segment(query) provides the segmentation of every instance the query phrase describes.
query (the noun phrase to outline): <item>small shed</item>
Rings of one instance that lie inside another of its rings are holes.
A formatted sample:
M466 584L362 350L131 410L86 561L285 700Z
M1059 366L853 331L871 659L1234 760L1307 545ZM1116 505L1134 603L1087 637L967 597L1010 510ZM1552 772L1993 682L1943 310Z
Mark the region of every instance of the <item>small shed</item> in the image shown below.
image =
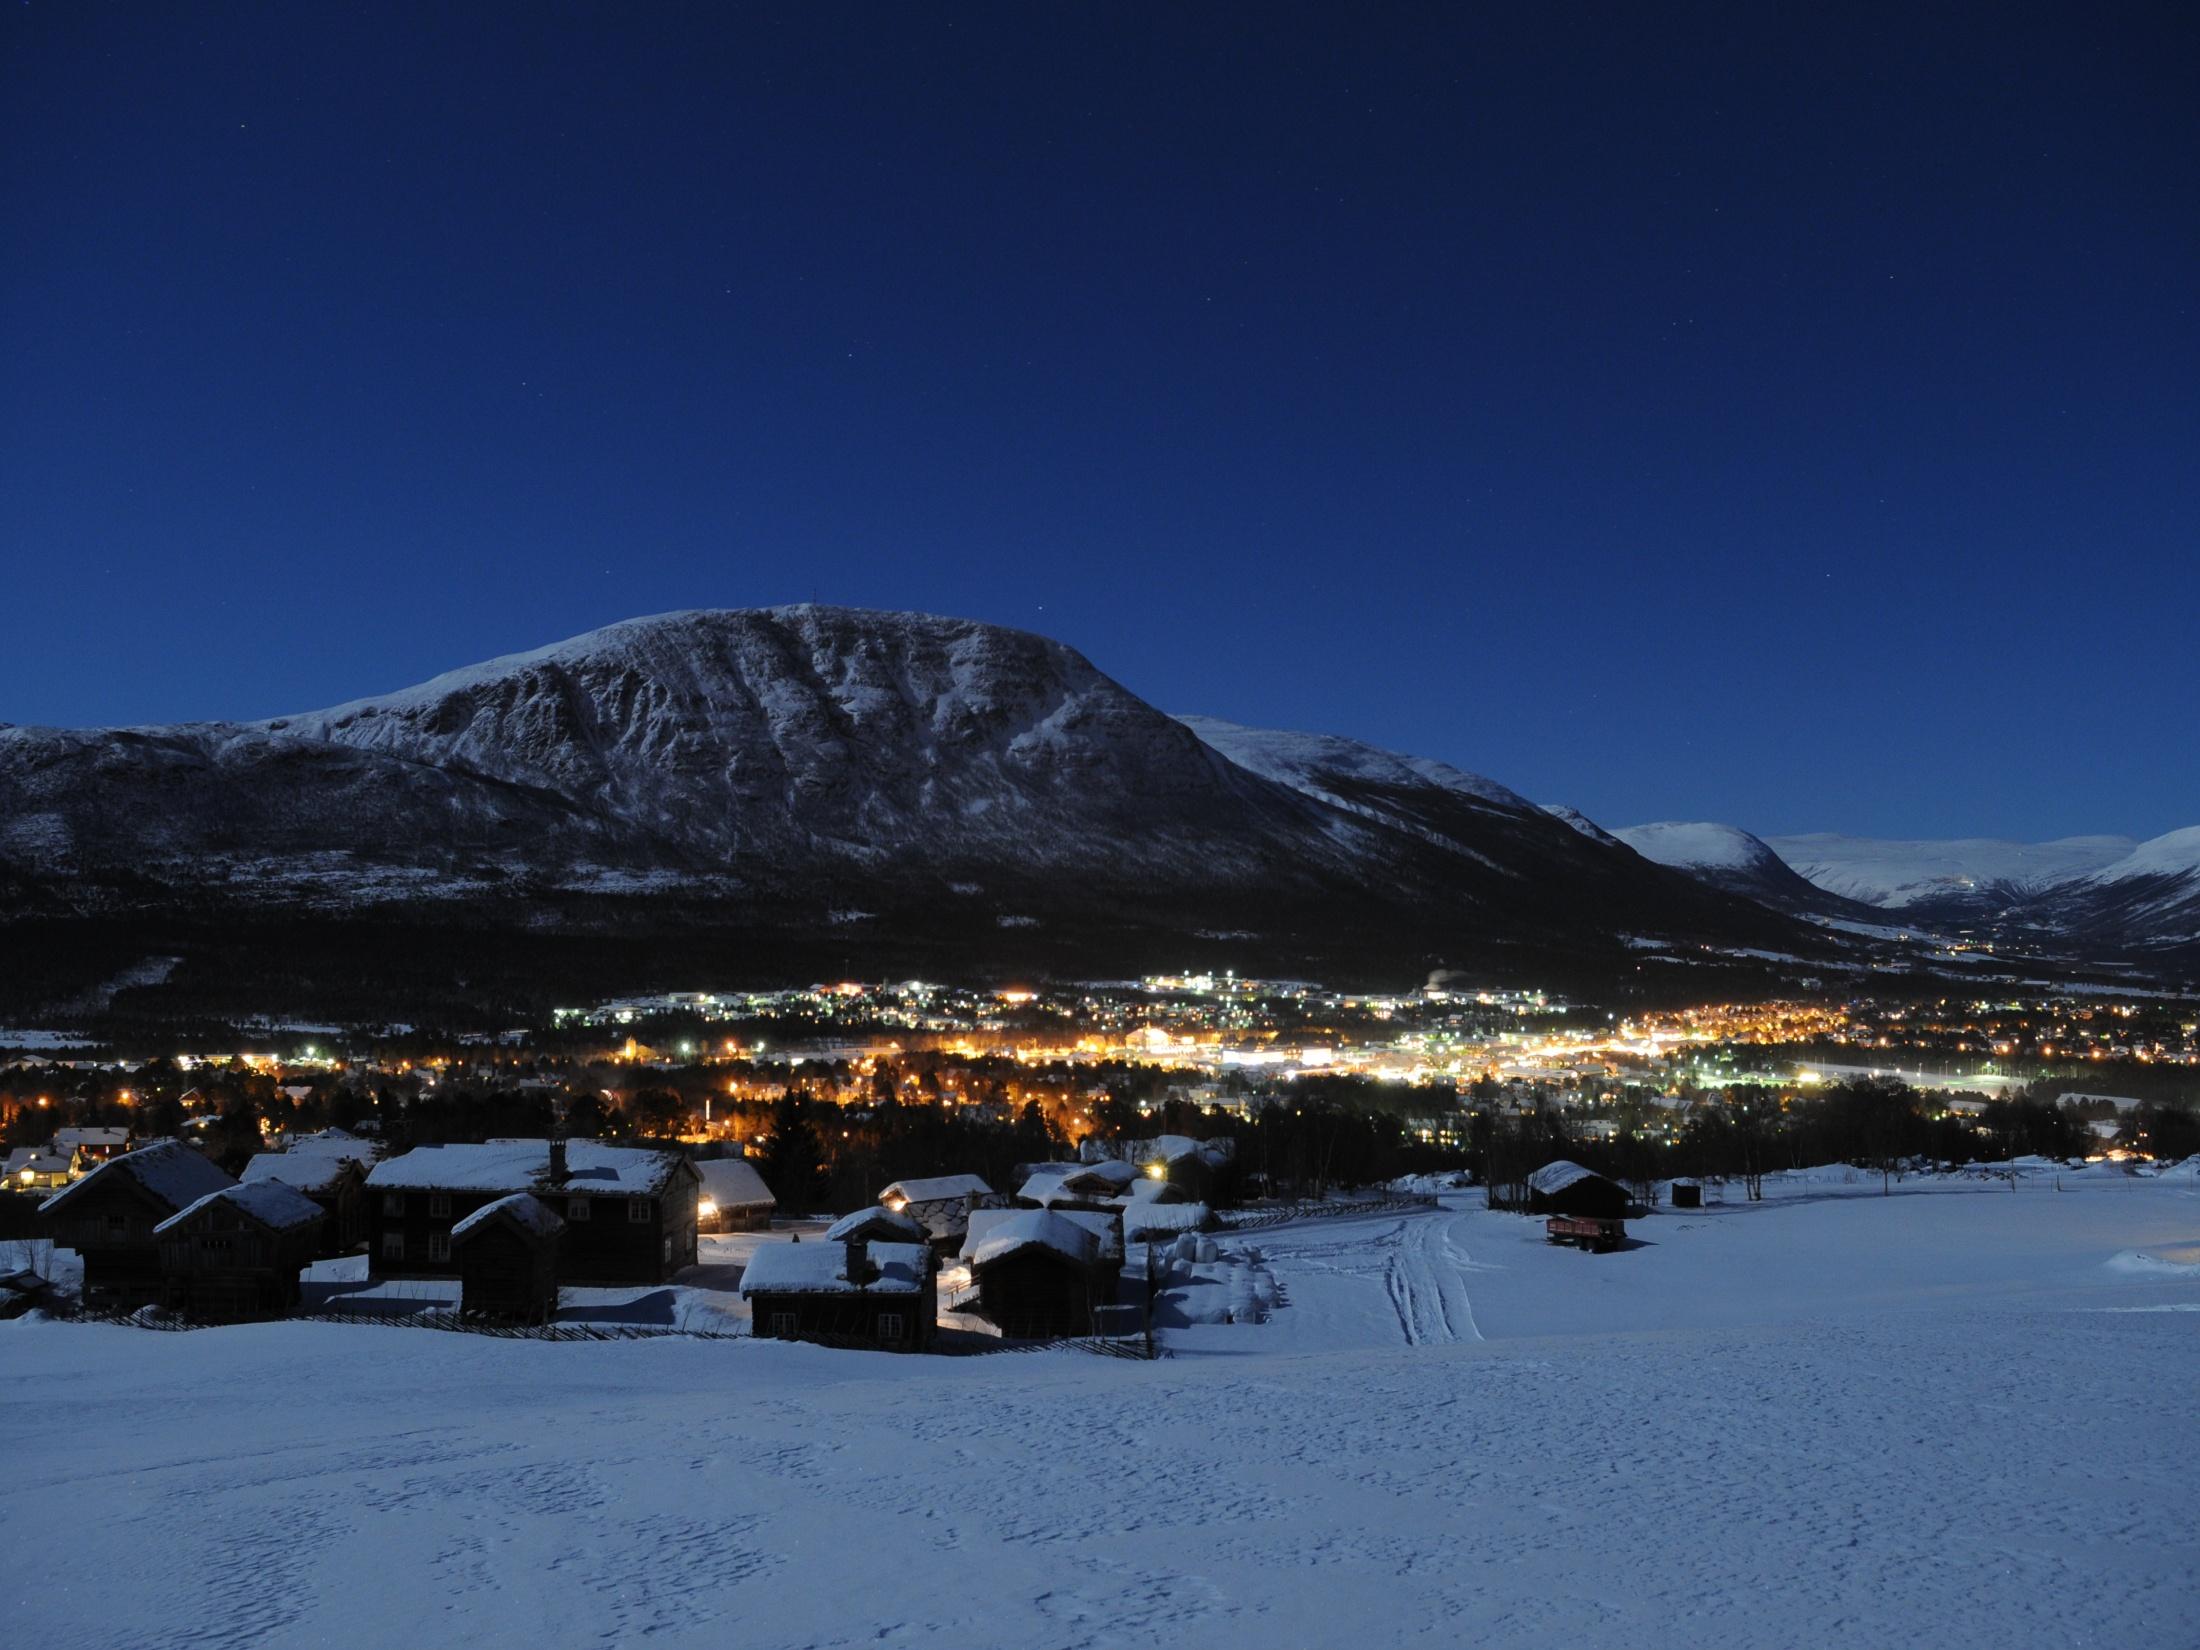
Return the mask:
M1137 1171L1129 1164L1113 1163L1101 1165L1047 1165L1024 1181L1017 1194L1018 1202L1040 1207L1066 1206L1093 1209L1107 1208L1139 1178Z
M461 1317L494 1321L548 1323L559 1301L558 1248L566 1223L541 1200L530 1193L516 1193L488 1203L452 1226L451 1247L461 1281Z
M843 1241L769 1243L759 1247L745 1269L739 1288L751 1308L755 1335L764 1338L820 1341L896 1351L924 1351L932 1345L937 1323L937 1285L929 1247L922 1243L871 1243L860 1236Z
M730 1157L698 1160L694 1166L701 1180L697 1213L698 1231L712 1233L769 1230L777 1200L754 1165L745 1159Z
M1009 1336L1033 1338L1091 1334L1097 1307L1106 1303L1111 1290L1102 1264L1100 1236L1065 1210L1033 1209L992 1212L999 1218L973 1223L964 1251L977 1287L977 1309Z
M1602 1218L1624 1218L1631 1206L1631 1198L1622 1186L1568 1160L1556 1160L1528 1176L1529 1213L1541 1215L1573 1215Z
M284 1316L298 1307L301 1271L315 1258L324 1213L318 1204L294 1188L275 1182L230 1185L206 1194L155 1227L162 1281L161 1303L187 1317L206 1322L239 1322Z

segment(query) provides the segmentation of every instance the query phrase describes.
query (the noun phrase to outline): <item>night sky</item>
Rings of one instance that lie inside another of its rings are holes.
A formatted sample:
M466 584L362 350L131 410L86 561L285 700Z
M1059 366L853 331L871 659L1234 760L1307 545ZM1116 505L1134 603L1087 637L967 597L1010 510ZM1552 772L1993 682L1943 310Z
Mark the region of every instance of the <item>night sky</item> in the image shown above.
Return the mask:
M1349 734L1455 762L1616 825L1667 817L1891 835L2153 833L2200 822L2200 105L2195 7L1178 7L160 6L12 0L0 24L0 561L0 720L78 724L264 716L342 700L649 611L809 600L940 610L1049 632L1163 708Z

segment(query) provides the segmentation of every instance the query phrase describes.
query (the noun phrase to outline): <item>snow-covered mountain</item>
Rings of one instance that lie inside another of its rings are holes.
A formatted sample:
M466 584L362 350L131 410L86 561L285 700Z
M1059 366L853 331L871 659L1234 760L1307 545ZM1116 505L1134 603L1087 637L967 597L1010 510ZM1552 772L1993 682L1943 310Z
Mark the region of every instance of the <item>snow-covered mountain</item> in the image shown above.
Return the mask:
M1977 917L2036 898L2054 888L2103 870L2131 853L2137 845L2127 837L2087 836L2033 844L1988 839L1932 840L1882 840L1827 834L1768 837L1765 844L1807 880L1846 899L1919 916Z
M578 899L624 923L725 912L806 931L849 921L924 937L1046 928L1267 936L1316 956L1335 943L1439 957L1523 944L1547 951L1616 946L1620 933L1791 945L1781 918L1704 890L1566 826L1500 786L1439 764L1332 738L1267 733L1163 715L1062 644L1021 631L933 616L806 606L671 614L621 624L325 710L253 723L100 730L0 729L0 894L51 912L299 910L342 917L463 906L469 923L539 925Z
M1710 822L1658 822L1618 829L1613 835L1645 858L1685 872L1713 886L1792 913L1858 919L1870 914L1852 901L1835 896L1798 875L1768 844L1732 825Z
M2138 844L2129 854L2098 870L2057 885L2041 903L2041 913L2072 932L2097 940L2120 938L2146 951L2166 951L2200 947L2200 826L2174 831Z

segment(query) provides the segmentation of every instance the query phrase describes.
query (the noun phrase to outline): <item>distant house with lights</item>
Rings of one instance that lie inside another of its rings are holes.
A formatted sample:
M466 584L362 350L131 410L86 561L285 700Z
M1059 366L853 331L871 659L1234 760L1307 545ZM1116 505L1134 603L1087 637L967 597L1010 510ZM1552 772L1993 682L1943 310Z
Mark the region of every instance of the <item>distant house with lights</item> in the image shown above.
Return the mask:
M950 1252L962 1243L972 1210L1005 1205L1009 1200L993 1191L983 1178L974 1174L951 1175L898 1180L880 1191L877 1202L890 1211L906 1214L924 1227L932 1245Z
M365 1179L370 1276L378 1277L456 1277L460 1272L452 1241L456 1225L493 1202L522 1192L534 1195L566 1224L556 1263L559 1283L582 1285L658 1284L696 1261L700 1181L693 1163L681 1153L576 1140L517 1139L419 1148L376 1164Z
M754 1165L743 1158L715 1158L696 1161L694 1165L700 1179L699 1230L709 1233L769 1230L777 1200Z

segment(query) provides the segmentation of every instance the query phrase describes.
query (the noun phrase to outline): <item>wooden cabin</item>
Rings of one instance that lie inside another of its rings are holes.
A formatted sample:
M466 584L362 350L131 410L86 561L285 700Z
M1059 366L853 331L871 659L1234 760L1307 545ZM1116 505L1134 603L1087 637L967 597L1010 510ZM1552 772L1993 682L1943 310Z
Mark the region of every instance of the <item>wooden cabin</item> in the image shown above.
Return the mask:
M521 1192L487 1204L453 1226L452 1247L461 1282L461 1317L506 1322L547 1323L555 1313L559 1301L558 1250L567 1224L536 1195Z
M907 1214L925 1228L930 1242L939 1252L952 1253L963 1244L971 1211L1006 1204L1009 1200L994 1192L983 1178L972 1173L895 1181L880 1192L877 1202L890 1211Z
M356 1140L347 1148L327 1147L301 1140L285 1151L256 1153L246 1164L241 1179L244 1184L281 1183L306 1195L321 1207L326 1217L321 1232L322 1253L327 1256L350 1254L365 1236L365 1178L375 1158L371 1146Z
M923 1243L871 1243L858 1235L843 1242L825 1241L772 1243L761 1246L746 1266L738 1289L751 1308L756 1337L819 1341L897 1351L924 1351L932 1345L937 1323L937 1288L930 1247Z
M127 1310L160 1301L163 1283L156 1227L204 1196L238 1184L230 1175L194 1148L176 1141L161 1141L111 1159L44 1201L37 1213L46 1234L57 1246L77 1250L83 1261L83 1293L87 1304Z
M699 1180L692 1162L679 1152L605 1145L592 1140L510 1139L419 1148L376 1164L365 1179L369 1266L373 1277L456 1277L459 1272L451 1241L455 1225L489 1204L523 1191L535 1195L566 1223L558 1249L558 1282L567 1285L662 1284L696 1260Z
M976 1309L1011 1338L1042 1338L1093 1333L1098 1308L1111 1303L1122 1256L1120 1236L1115 1238L1111 1265L1105 1231L1095 1223L1113 1221L1113 1217L1072 1210L1035 1209L983 1211L973 1219L963 1252L977 1288Z
M238 1322L281 1317L296 1309L301 1294L300 1273L317 1256L319 1231L326 1218L320 1206L301 1192L275 1181L248 1185L239 1183L209 1193L155 1227L162 1281L161 1304L187 1317L204 1322Z
M874 1244L926 1244L929 1239L924 1227L905 1213L898 1213L875 1205L865 1207L840 1217L825 1232L827 1242L842 1243L859 1238Z
M1633 1203L1625 1188L1568 1160L1556 1160L1528 1176L1528 1212L1537 1215L1560 1215L1599 1218L1624 1217Z
M769 1230L777 1200L753 1164L742 1158L699 1159L693 1165L699 1177L698 1230L709 1233Z

